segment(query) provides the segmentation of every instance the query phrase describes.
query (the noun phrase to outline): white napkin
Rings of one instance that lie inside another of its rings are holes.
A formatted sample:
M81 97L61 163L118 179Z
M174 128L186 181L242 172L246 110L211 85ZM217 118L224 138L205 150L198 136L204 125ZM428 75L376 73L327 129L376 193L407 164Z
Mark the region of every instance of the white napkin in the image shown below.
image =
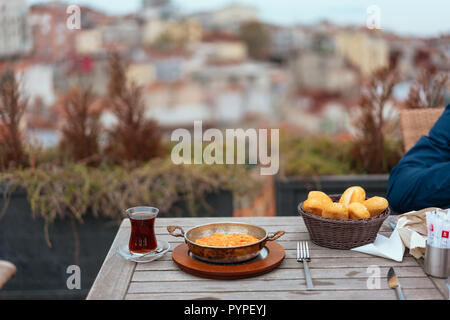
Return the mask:
M382 235L378 234L374 242L370 244L365 245L351 249L352 250L373 255L382 257L400 262L402 261L405 249L405 247L397 229L397 227L392 233L390 237L388 238Z
M403 258L405 247L409 248L409 253L417 259L423 257L425 253L427 228L426 230L426 212L437 209L438 208L426 208L421 210L409 212L398 216L396 227L395 229L389 238L378 234L374 242L374 243L354 248L352 250L386 258L401 262Z
M442 210L441 209L432 207L433 208L427 208L417 211L413 211L403 214L398 217L397 226L396 228L399 229L399 233L402 240L406 247L409 248L409 253L417 259L424 257L426 245L427 238L426 211Z

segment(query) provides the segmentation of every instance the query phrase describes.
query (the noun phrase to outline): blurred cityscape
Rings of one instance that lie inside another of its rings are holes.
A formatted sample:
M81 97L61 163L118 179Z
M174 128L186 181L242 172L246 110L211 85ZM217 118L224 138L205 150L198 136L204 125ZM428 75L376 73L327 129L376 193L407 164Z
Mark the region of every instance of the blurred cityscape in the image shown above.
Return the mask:
M127 80L143 86L147 115L157 120L162 128L168 133L175 128L193 126L194 120L202 120L205 126L224 127L287 127L306 132L345 135L351 133L351 110L357 105L361 84L377 70L386 67L396 68L402 81L395 87L393 95L399 107L408 94L409 87L421 67L432 68L449 73L450 33L430 38L403 36L380 30L371 30L364 26L339 25L327 20L313 25L274 25L261 20L257 9L251 6L236 4L211 11L183 14L168 0L143 0L141 9L137 13L120 16L114 16L81 5L81 28L73 31L67 27L67 2L53 1L31 5L24 0L0 0L0 72L13 67L30 106L22 124L31 141L48 147L58 144L59 105L60 97L78 83L90 86L99 97L107 95L108 79L107 59L111 52L119 52L127 62ZM106 106L101 120L105 127L111 126L115 119Z

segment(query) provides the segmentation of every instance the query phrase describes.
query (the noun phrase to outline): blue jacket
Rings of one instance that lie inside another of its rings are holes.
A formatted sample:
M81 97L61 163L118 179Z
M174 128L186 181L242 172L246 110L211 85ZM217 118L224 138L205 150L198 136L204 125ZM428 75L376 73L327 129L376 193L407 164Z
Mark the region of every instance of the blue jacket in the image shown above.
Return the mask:
M428 136L422 136L413 148L410 149L393 169L390 174L387 196L391 207L397 212L402 213L429 207L450 208L450 103L444 111L442 116L438 120L430 131Z

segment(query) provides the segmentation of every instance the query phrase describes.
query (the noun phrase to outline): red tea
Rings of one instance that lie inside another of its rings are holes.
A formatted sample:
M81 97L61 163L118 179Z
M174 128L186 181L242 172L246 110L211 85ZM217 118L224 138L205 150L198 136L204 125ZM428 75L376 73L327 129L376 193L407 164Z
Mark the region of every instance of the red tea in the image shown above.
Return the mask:
M129 250L134 253L140 253L138 254L148 253L155 250L157 247L157 242L154 231L154 224L156 215L147 213L135 213L130 217L131 227L131 234L129 242Z

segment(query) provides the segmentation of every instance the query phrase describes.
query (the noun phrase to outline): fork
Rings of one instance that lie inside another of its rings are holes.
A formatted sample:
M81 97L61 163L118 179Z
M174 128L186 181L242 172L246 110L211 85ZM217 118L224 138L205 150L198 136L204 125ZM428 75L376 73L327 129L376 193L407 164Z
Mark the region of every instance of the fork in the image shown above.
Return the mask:
M303 264L305 275L307 290L314 289L314 288L308 264L311 260L309 251L308 242L306 241L300 241L302 242L297 242L297 260L298 262L302 262Z

